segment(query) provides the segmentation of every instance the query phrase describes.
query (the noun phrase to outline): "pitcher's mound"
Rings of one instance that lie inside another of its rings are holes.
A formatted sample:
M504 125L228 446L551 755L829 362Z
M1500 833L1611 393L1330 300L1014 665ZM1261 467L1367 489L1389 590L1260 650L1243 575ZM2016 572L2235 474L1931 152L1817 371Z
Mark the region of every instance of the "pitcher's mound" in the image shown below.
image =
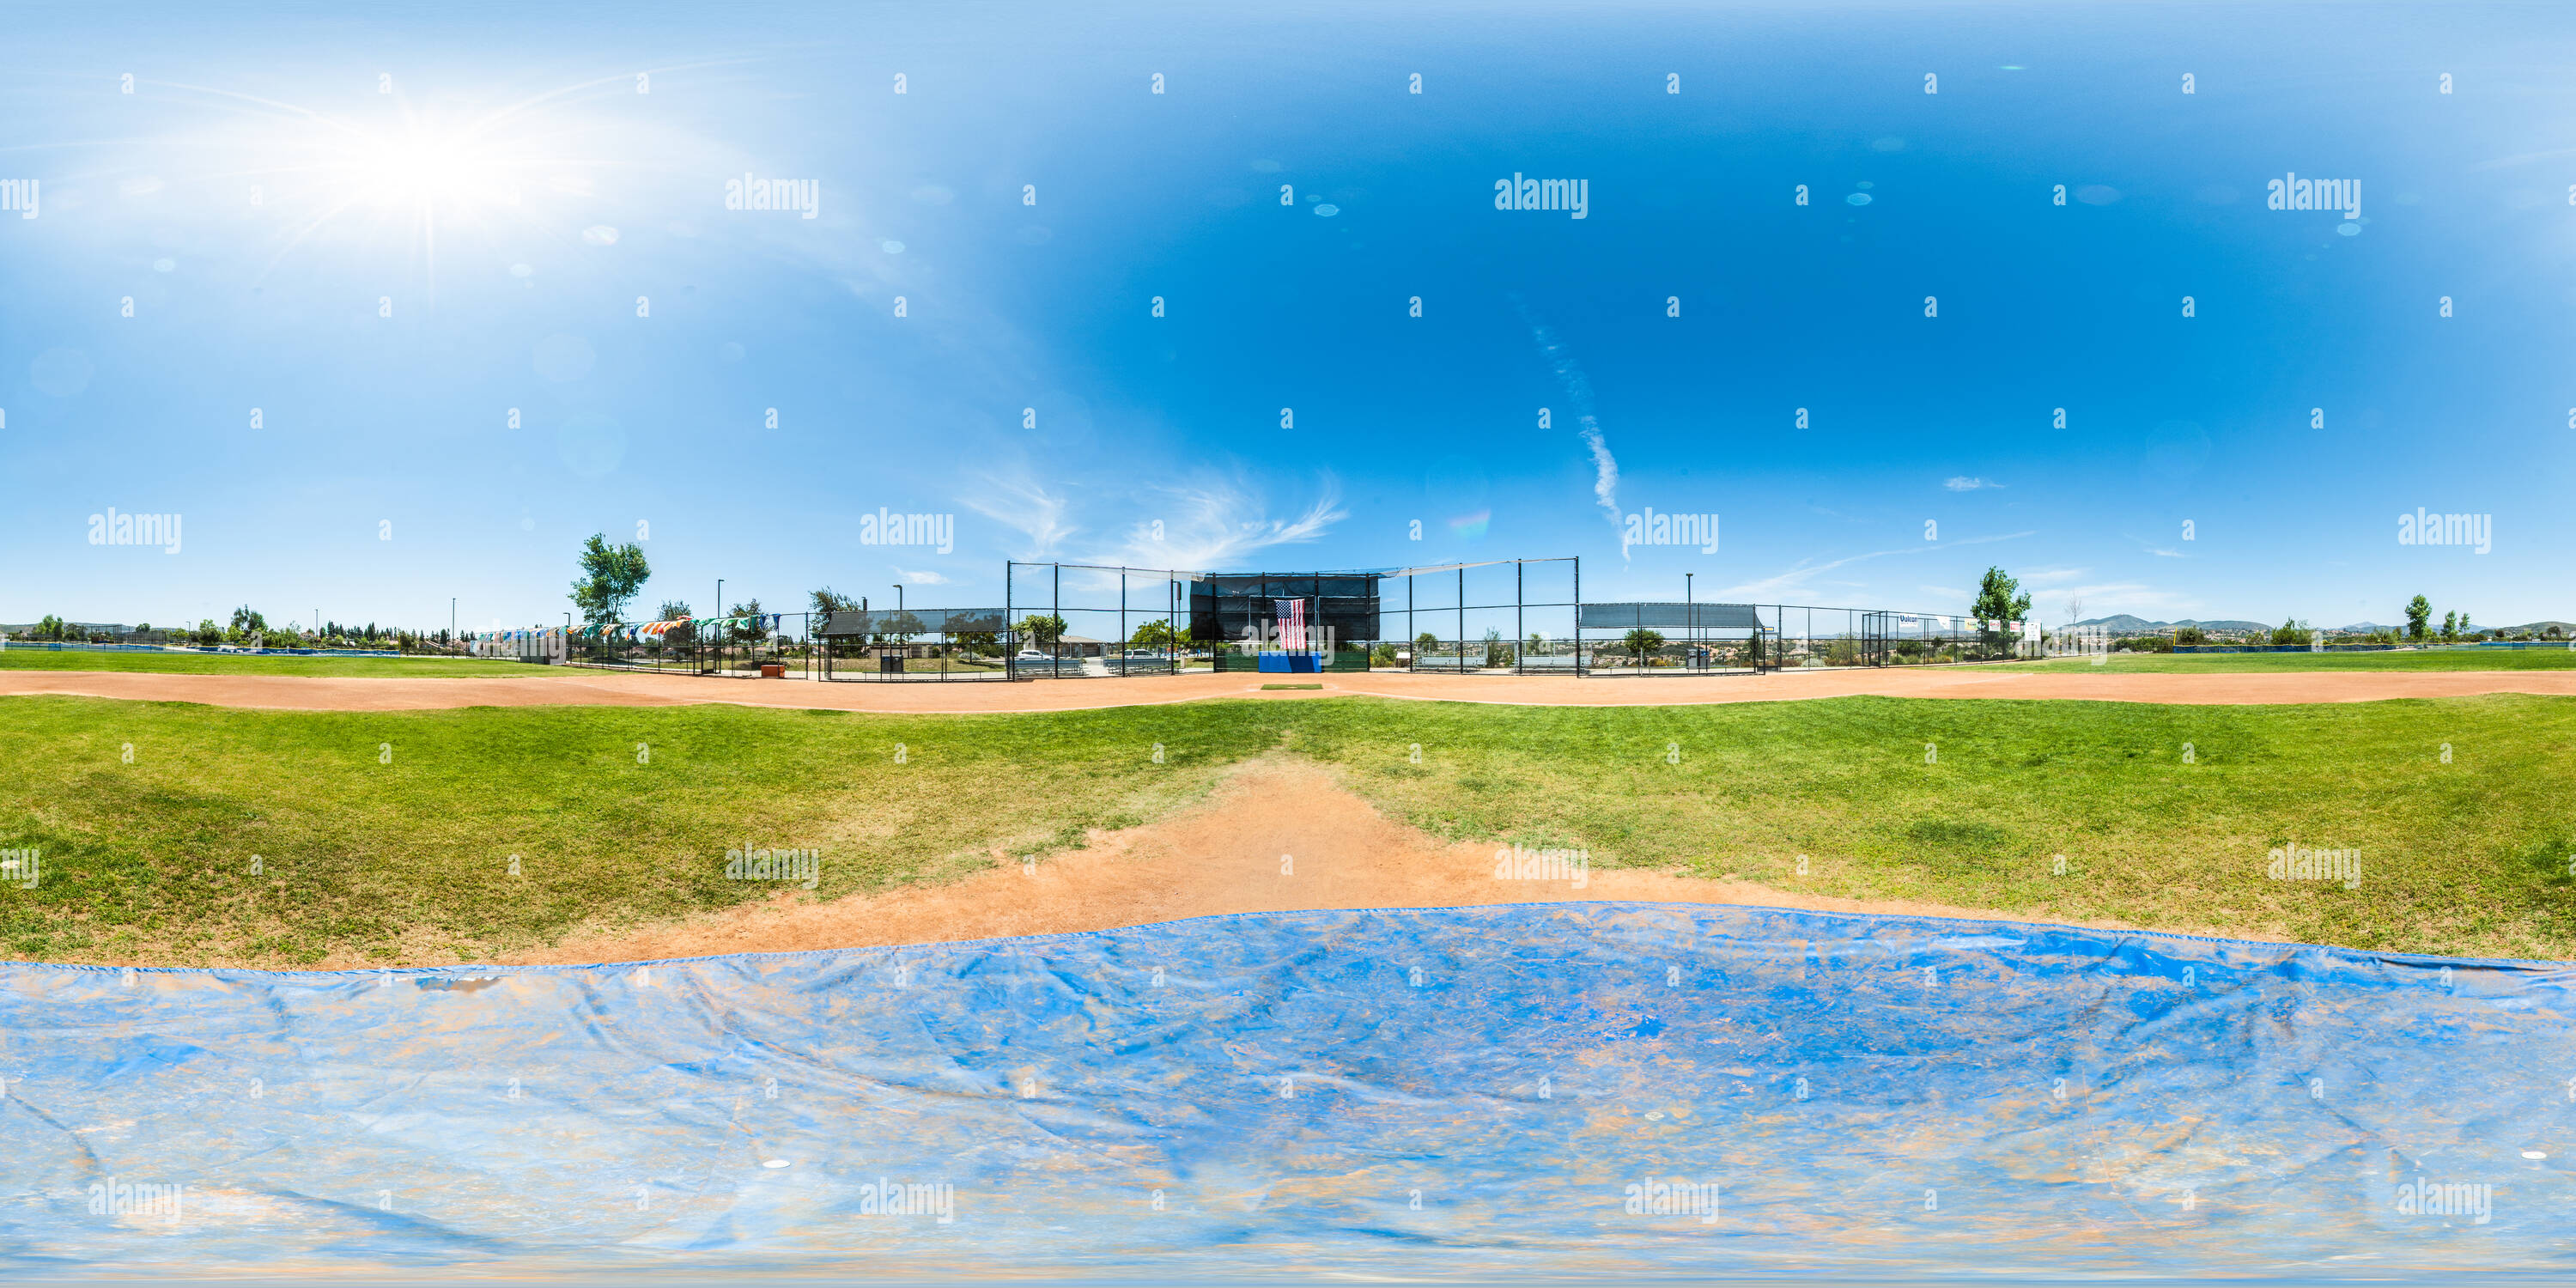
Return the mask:
M1818 897L1744 881L1711 880L1649 871L1587 869L1579 886L1561 867L1544 877L1499 879L1493 843L1447 843L1384 817L1315 763L1274 756L1239 767L1207 802L1173 818L1126 830L1092 833L1088 848L1043 859L1032 869L999 854L1000 866L957 882L806 905L792 895L641 929L569 936L558 945L504 957L510 964L579 963L910 944L1096 930L1227 913L1343 908L1460 906L1576 900L1612 900L1736 904L1911 915L1982 917L1992 912L1902 901L1868 902Z

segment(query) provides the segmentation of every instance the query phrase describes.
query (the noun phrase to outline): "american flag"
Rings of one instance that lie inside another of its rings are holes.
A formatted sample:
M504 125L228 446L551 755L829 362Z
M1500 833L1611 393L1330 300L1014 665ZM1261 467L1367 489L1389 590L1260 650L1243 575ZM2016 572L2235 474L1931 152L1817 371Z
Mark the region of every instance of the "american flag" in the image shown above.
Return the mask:
M1281 646L1286 651L1307 651L1307 626L1306 603L1303 599L1276 600L1278 618L1281 626Z

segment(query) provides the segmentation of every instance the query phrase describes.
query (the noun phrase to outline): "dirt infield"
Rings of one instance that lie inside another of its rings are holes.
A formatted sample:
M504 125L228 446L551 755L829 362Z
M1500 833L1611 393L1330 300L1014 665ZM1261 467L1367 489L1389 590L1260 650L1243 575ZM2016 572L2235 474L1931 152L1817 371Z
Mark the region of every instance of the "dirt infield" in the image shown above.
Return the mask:
M1550 879L1497 879L1495 845L1446 842L1387 818L1341 785L1328 768L1291 759L1263 759L1238 767L1213 799L1172 818L1120 831L1091 833L1085 847L1027 867L996 853L997 866L956 882L806 903L792 893L716 913L642 926L580 929L550 947L506 956L504 964L577 963L911 944L1099 930L1219 914L1313 909L1439 907L1592 900L1735 904L1904 915L1979 917L1994 914L1936 904L1820 897L1734 878L1708 879L1644 870L1585 869L1574 880L1561 863ZM444 959L424 958L406 965L446 964ZM2101 929L2128 929L2115 922L2091 922Z
M1364 694L1393 698L1538 706L1680 705L1797 700L1863 694L1920 698L2061 699L2197 705L2333 703L2505 693L2576 696L2576 671L2367 673L2081 674L1972 668L1843 670L1680 678L1580 678L1568 676L1440 676L1387 672L1297 678L1320 688L1264 691L1261 675L1240 673L1027 682L817 682L695 677L573 669L533 669L525 676L490 678L365 678L47 671L0 672L0 696L71 695L282 710L363 711L450 709L477 706L586 705L664 706L710 703L914 714L1064 711L1235 697L1293 700Z

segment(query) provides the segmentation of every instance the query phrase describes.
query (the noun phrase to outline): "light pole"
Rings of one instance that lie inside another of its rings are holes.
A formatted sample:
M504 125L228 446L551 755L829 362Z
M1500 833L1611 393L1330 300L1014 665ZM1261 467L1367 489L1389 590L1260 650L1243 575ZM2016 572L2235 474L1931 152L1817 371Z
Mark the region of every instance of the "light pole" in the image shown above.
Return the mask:
M904 610L903 603L904 589L902 585L898 583L892 587L898 591L898 612L899 616Z
M451 597L451 631L448 646L451 651L457 649L457 597Z
M1692 586L1693 573L1685 572L1686 588L1685 603L1687 621L1691 629L1691 664L1697 667L1700 657L1697 624Z

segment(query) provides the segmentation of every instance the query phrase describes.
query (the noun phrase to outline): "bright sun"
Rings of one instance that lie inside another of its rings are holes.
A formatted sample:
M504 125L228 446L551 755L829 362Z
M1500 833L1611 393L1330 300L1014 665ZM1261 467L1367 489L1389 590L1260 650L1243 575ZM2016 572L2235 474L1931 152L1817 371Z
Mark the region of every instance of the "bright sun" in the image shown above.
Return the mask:
M406 133L367 140L350 166L362 200L376 205L424 208L454 215L464 209L497 204L514 204L515 190L508 168L496 150L482 147L464 136L414 128Z

